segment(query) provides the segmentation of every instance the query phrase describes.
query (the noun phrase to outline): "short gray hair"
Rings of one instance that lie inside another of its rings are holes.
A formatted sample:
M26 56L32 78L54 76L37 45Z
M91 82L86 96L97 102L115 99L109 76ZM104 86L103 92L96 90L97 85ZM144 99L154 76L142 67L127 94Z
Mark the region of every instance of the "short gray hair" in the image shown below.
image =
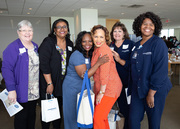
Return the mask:
M22 20L22 21L18 23L17 28L17 30L20 30L21 27L26 25L27 26L28 26L33 29L33 27L30 21L26 20Z

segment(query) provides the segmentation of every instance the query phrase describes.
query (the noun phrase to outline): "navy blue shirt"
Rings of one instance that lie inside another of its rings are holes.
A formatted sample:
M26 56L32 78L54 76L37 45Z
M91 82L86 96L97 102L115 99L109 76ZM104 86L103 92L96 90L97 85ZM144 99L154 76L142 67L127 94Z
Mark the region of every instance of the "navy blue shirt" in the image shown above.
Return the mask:
M126 88L128 85L129 70L130 64L130 60L131 50L134 44L134 42L130 40L126 39L125 39L121 46L118 48L113 41L110 46L112 47L112 46L114 47L114 51L116 51L119 55L121 59L125 60L125 62L126 62L124 66L123 66L117 62L115 60L116 66L116 68L121 79L123 86L123 88Z
M157 93L160 88L166 88L168 91L172 86L172 85L168 77L168 49L164 41L157 36L153 35L153 37L152 37L141 46L140 43L140 41L138 41L132 49L131 58L131 77L132 83L130 86L130 88L135 89L137 89L139 97L139 98L143 98L147 96L149 89L151 89L157 91ZM131 87L133 86L134 88Z

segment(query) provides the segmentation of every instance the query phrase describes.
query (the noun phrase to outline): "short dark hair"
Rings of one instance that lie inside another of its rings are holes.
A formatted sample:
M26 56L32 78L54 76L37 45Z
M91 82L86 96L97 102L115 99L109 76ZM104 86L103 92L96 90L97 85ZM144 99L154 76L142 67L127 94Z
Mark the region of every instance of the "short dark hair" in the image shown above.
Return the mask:
M70 39L70 33L69 24L67 20L60 18L62 19L58 19L55 21L54 22L52 26L51 31L48 36L50 37L54 37L55 36L54 32L54 28L55 29L57 24L60 22L65 22L67 26L68 31L68 35L67 33L66 38Z
M124 24L118 21L119 22L116 22L113 26L110 34L111 38L111 41L114 42L115 42L115 40L113 36L113 32L115 29L115 28L119 27L123 30L124 34L123 40L124 39L130 39L128 32Z
M98 29L102 29L104 31L105 35L106 44L109 45L110 44L109 39L110 39L109 36L109 32L106 27L105 27L101 25L98 25L94 26L91 30L91 34L94 35L96 30Z
M76 41L75 49L82 53L85 58L87 57L87 52L86 51L82 46L82 38L83 38L85 34L89 34L91 37L91 33L86 31L81 31L78 35L76 40L75 43ZM88 55L91 59L92 55L94 48L94 43L92 46L92 47L88 53ZM91 41L93 42L93 40Z
M142 34L140 29L143 22L146 18L152 19L151 20L153 23L155 27L154 34L158 36L159 36L159 35L161 32L162 27L162 23L159 16L155 14L152 12L148 12L141 14L136 18L134 19L133 26L133 30L136 35L137 36L141 36Z

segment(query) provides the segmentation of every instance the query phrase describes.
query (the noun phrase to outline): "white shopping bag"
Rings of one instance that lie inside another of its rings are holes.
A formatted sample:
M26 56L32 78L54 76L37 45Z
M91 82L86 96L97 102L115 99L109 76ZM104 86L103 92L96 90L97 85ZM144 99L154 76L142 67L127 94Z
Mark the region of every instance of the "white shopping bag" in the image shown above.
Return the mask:
M108 121L110 129L116 129L116 121Z
M108 115L108 120L110 129L123 129L124 125L125 118L122 116L123 115L119 113L119 110L117 110L111 109L111 110Z
M84 78L81 92L77 95L77 121L78 127L87 128L92 128L93 126L93 121L94 105L94 100L95 96L94 94L90 89L89 84L90 84L88 79L87 72L86 72L84 76ZM85 88L85 84L87 88L86 90L84 90Z
M93 123L93 117L91 111L91 109L88 96L87 90L84 90L83 95L79 109L78 116L78 120L77 118L78 123L82 123L86 125L89 125ZM94 94L90 89L91 99L93 103L94 101L95 96ZM79 92L77 100L78 99L79 101L80 94ZM94 103L93 105L93 110L94 108Z
M57 98L50 98L52 99L41 100L41 107L42 121L47 122L53 121L60 118L59 106L58 103Z

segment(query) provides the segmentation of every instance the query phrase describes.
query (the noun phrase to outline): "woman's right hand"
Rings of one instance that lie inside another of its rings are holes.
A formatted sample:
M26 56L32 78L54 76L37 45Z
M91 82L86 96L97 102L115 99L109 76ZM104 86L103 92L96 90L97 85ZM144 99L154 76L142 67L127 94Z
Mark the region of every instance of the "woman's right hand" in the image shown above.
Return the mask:
M17 95L15 90L11 91L9 91L8 95L8 99L9 99L11 103L15 103L17 98Z
M100 104L101 101L104 95L105 94L98 93L98 94L96 98L96 105Z
M98 62L100 66L101 65L108 62L110 60L108 54L105 55L101 57L101 54L99 57L97 61L97 64Z
M114 58L118 63L120 61L120 57L118 53L116 51L112 50L112 53Z
M53 92L54 88L53 84L52 84L48 86L46 90L46 93L51 95Z

